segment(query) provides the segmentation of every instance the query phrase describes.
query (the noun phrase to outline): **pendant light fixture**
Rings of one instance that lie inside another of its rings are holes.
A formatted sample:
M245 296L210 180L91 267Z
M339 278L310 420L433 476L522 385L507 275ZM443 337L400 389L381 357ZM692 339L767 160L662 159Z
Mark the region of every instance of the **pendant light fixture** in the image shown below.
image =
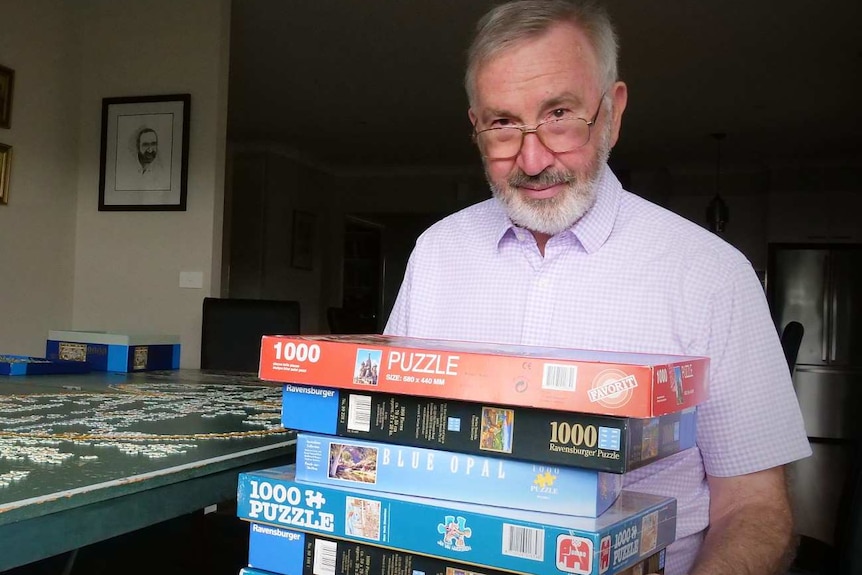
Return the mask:
M716 170L715 195L709 203L706 209L706 220L710 230L714 233L723 233L729 220L729 210L727 205L722 198L720 194L721 186L720 175L721 177L721 143L727 134L723 133L714 133L710 135L716 142Z

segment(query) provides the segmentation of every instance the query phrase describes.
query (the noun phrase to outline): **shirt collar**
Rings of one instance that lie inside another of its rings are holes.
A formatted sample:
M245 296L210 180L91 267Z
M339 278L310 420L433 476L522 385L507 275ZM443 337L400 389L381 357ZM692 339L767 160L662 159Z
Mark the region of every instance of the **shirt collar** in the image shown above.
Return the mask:
M587 253L592 253L598 250L608 239L613 229L622 196L622 186L608 166L604 164L596 184L596 202L585 215L563 234L572 234L583 247ZM507 236L516 237L516 227L508 217L502 204L497 199L492 199L496 207L493 236L498 247Z
M613 229L618 213L622 195L622 186L609 167L605 164L596 183L596 202L590 210L568 230L576 237L587 253L593 253L602 247L609 237Z

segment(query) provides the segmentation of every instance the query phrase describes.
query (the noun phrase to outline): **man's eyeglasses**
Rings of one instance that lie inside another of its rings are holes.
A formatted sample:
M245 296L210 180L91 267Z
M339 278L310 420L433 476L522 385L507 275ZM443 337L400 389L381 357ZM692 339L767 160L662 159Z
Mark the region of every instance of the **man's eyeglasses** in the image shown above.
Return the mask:
M473 137L479 147L480 151L485 158L494 160L514 158L519 154L526 134L534 133L545 147L555 153L565 153L584 146L589 142L592 128L596 121L604 98L603 94L593 118L589 121L583 118L566 118L550 119L532 126L502 126L489 128L473 132Z

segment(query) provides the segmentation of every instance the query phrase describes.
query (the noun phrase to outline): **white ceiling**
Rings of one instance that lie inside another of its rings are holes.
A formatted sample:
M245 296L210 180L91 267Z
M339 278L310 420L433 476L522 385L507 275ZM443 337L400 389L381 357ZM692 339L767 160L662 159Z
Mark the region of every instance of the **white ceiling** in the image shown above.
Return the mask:
M610 160L615 167L631 169L715 164L716 146L709 133L727 132L721 151L723 164L771 166L825 161L861 165L862 0L607 0L621 39L621 78L629 84L629 105L624 117L622 137ZM479 159L470 141L462 81L463 57L474 23L492 2L488 0L234 0L232 7L231 60L228 137L232 141L268 142L292 149L333 170L392 168L476 168Z

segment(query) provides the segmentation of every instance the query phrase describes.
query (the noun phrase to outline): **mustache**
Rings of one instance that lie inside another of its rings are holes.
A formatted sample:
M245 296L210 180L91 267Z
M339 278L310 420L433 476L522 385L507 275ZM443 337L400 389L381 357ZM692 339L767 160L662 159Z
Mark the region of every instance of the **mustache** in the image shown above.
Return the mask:
M527 174L519 170L507 179L507 183L510 187L533 186L546 187L561 184L569 184L574 183L577 179L575 175L565 172L544 170L538 174L532 176Z

